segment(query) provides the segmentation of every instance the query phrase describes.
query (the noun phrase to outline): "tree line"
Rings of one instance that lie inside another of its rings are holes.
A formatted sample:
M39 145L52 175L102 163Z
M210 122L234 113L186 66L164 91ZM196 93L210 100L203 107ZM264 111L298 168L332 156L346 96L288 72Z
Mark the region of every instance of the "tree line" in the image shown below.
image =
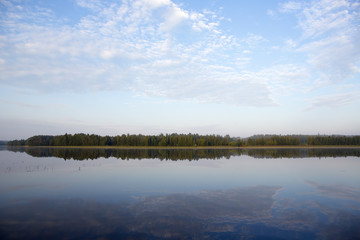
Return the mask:
M188 147L197 146L229 146L229 144L238 144L236 140L230 138L230 136L188 134L180 134L140 135L142 134L136 135L124 134L111 137L112 136L101 136L93 134L92 135L80 133L78 134L68 134L55 136L45 135L39 135L31 137L25 140L19 140L9 141L7 145L14 146L162 146L166 147L171 146L175 147L180 146Z
M224 136L218 135L181 134L140 135L133 135L127 134L112 136L101 136L93 134L92 135L80 133L78 134L67 134L55 136L47 135L39 135L33 136L25 140L15 140L7 142L8 146L111 146L152 147L195 147L232 146L236 147L247 146L295 146L308 145L312 146L327 145L360 145L360 136L316 135L318 136L296 135L257 135L247 138L233 138L228 135Z

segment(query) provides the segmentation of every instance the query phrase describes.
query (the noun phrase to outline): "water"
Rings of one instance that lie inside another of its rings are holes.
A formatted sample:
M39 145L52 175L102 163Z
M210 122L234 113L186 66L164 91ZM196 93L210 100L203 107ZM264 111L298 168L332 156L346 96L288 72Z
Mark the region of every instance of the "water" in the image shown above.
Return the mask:
M0 150L0 239L360 239L360 149L253 149L249 150L183 149L179 150L169 149L146 150L142 149L52 149L47 148L7 149Z

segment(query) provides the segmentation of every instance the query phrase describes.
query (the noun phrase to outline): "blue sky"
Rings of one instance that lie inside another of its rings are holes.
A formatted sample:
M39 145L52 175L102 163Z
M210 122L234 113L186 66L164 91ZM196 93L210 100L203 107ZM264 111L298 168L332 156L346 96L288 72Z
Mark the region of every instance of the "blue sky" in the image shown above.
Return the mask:
M255 134L360 134L360 2L343 0L292 1L176 0L62 0L0 0L0 139L26 138L36 134L93 133L102 135L180 133L218 134L245 137Z

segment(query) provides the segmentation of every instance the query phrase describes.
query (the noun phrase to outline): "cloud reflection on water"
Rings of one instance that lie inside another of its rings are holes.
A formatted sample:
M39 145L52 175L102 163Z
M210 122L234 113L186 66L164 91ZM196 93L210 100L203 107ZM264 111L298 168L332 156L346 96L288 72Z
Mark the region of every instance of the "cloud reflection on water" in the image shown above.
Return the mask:
M316 193L322 196L328 197L339 198L347 199L356 201L360 203L360 190L353 187L340 184L319 184L315 182L311 181L306 181L306 183L316 188Z
M359 165L358 157L359 149L324 149L324 152L307 149L252 149L248 151L237 149L227 150L201 149L197 150L189 149L178 151L167 149L150 150L146 149L66 149L29 148L26 153L2 152L0 168L1 174L0 239L206 239L356 239L360 234L360 190L358 173ZM90 156L99 160L74 161L69 159L86 159ZM313 152L318 157L329 156L325 159L314 159ZM179 159L196 161L161 161ZM344 157L332 158L338 154ZM65 156L66 161L59 158Z
M276 194L283 188L276 186L257 186L255 187L241 188L213 191L201 191L190 194L186 193L171 194L163 196L144 197L132 203L102 203L90 200L63 199L65 200L46 199L31 200L27 202L14 204L9 207L2 207L0 215L0 226L2 239L34 239L40 236L50 239L100 239L197 239L237 239L242 237L246 239L261 239L261 237L302 239L316 239L316 235L326 239L355 239L360 230L360 217L359 212L352 212L329 205L320 206L319 204L291 199L278 199Z

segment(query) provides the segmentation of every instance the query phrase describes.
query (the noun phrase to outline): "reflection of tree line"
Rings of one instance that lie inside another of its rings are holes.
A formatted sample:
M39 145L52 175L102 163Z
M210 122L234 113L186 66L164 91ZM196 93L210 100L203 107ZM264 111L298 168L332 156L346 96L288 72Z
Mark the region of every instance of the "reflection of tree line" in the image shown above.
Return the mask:
M187 160L212 159L229 158L234 155L241 155L242 150L238 149L163 149L102 149L100 148L96 149L91 148L87 149L79 148L15 148L9 147L9 150L25 152L30 155L36 157L52 157L52 156L65 159L83 160L88 159L106 158L113 157L124 160L133 159L149 159L172 160Z
M12 147L7 147L11 151L16 151L25 152L34 157L53 157L62 158L66 160L70 159L79 160L103 158L115 157L115 158L124 160L133 159L149 159L172 160L188 160L211 159L229 158L232 156L247 155L256 158L295 158L318 157L346 157L351 156L360 157L360 149L356 148L345 148L293 149L122 149L82 148L48 148L28 147L24 148Z
M253 157L258 158L293 158L322 157L349 157L351 156L360 157L360 149L356 148L315 148L305 149L307 148L301 149L251 149L247 150L246 154Z

